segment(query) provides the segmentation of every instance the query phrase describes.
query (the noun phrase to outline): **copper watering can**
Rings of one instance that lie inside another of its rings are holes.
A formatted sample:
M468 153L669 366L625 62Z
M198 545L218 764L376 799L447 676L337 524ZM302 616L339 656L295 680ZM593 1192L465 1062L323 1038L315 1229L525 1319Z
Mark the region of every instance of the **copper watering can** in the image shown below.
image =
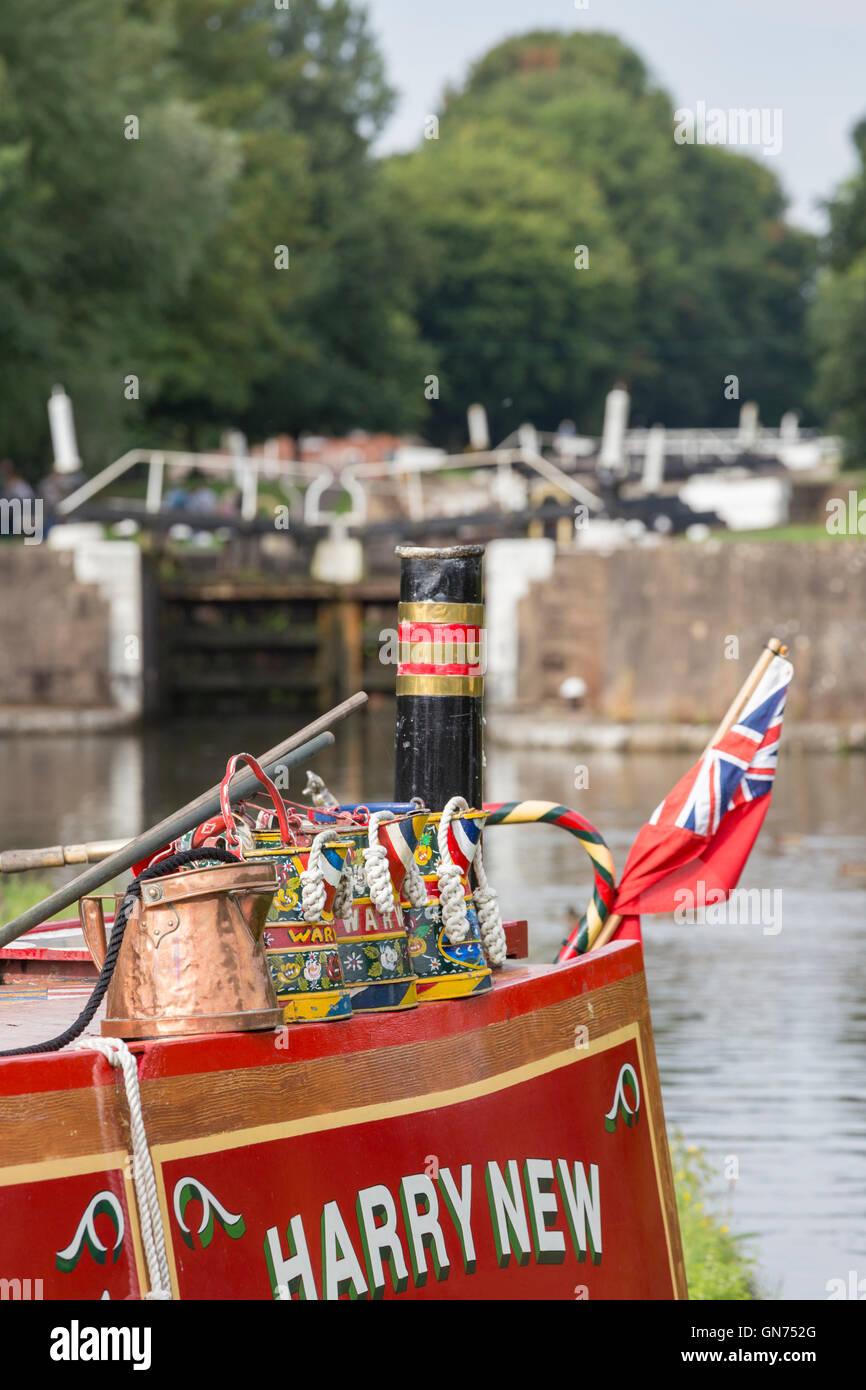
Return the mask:
M249 862L191 869L144 881L128 921L107 995L102 1034L130 1039L275 1028L282 1022L264 953L262 934L277 884L276 866ZM99 969L107 951L102 898L90 896L80 901L79 914L87 945Z

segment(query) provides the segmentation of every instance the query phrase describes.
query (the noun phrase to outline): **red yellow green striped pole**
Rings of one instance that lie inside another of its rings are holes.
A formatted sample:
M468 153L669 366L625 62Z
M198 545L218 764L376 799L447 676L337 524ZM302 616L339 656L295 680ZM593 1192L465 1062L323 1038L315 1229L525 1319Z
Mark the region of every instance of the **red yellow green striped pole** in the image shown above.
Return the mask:
M615 895L615 869L610 849L596 829L576 811L557 803L527 800L508 803L485 803L484 809L488 812L486 827L511 824L547 823L559 826L579 840L591 859L595 882L592 897L580 921L562 944L555 963L564 963L574 959L591 948L609 914Z

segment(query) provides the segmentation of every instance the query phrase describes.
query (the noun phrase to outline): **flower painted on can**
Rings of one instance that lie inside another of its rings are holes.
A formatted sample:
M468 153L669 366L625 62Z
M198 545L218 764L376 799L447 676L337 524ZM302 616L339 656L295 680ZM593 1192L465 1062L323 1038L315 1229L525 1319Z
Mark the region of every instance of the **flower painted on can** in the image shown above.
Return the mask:
M425 949L425 943L423 937L416 935L410 935L408 939L408 943L410 955L415 956L423 953Z
M274 976L274 980L278 990L290 988L300 975L302 966L301 960L286 956L277 959Z
M391 971L395 969L399 961L399 957L397 952L392 944L386 943L382 948L380 952L380 961L384 970Z
M339 957L336 953L328 954L327 963L327 973L329 981L334 984L341 984L341 971Z
M308 982L313 986L317 984L321 978L322 970L321 962L316 955L311 955L307 958L303 973Z
M422 842L417 848L415 857L417 862L422 866L427 864L431 861L433 853L432 848L429 844Z
M363 966L363 960L357 952L352 952L346 957L345 964L346 968L354 972L359 972Z

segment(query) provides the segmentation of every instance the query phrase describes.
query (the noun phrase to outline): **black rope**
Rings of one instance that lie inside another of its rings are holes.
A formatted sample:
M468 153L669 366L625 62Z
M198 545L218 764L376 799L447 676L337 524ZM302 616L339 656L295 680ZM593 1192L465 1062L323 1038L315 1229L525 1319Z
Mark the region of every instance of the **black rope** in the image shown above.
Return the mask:
M105 995L115 967L129 916L135 901L141 894L141 884L146 880L170 874L192 862L203 860L217 860L224 863L240 863L238 856L218 847L210 847L202 850L182 850L148 867L129 884L116 915L105 958L95 987L85 1007L76 1020L61 1034L46 1042L0 1052L0 1059L61 1050L80 1035L92 1020Z

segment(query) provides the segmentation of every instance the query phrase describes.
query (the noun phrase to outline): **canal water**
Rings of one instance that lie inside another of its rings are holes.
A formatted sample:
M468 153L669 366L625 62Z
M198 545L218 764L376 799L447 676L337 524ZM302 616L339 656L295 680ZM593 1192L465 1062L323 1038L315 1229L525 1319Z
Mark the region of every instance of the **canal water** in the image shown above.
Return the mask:
M644 918L645 957L668 1129L703 1147L717 1176L716 1194L733 1230L750 1235L747 1245L757 1255L762 1289L769 1298L826 1299L829 1280L866 1279L866 819L863 809L863 759L785 753L783 749L772 808L740 885L769 891L763 923L679 926L670 918ZM4 739L0 848L134 835L218 779L230 751L262 751L286 735L285 723L253 718L247 721L175 723L137 735ZM489 800L549 799L573 806L592 821L606 838L621 870L634 834L688 765L682 756L524 752L489 747L485 794ZM507 916L529 919L532 959L548 961L591 893L589 865L577 841L552 826L498 827L486 837L485 862ZM319 756L316 767L340 799L384 799L392 792L393 706L385 702L366 719L356 718L338 728L338 745ZM299 770L286 793L299 801L305 777Z

